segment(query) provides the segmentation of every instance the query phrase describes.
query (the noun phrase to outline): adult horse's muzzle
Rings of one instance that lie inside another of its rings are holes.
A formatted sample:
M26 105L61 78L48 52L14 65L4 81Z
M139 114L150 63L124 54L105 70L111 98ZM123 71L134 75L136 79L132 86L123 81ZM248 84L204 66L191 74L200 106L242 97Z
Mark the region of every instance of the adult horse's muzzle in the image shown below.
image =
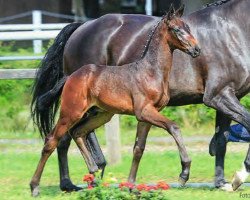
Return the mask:
M196 46L188 49L188 54L192 56L194 58L198 57L200 55L201 51L201 50L197 44Z

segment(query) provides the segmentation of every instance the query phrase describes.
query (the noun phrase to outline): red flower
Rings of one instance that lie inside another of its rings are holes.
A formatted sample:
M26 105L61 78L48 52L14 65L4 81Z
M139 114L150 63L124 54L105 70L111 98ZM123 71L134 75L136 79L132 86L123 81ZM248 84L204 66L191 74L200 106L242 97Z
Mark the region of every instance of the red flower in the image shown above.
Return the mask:
M166 183L162 181L163 182L158 182L156 186L157 186L158 189L167 190L171 187Z
M92 183L93 182L95 177L94 176L93 174L88 174L83 177L83 181L86 181L88 183Z
M121 189L125 187L126 188L133 189L134 188L134 184L129 182L123 182L119 184L119 188L121 188Z
M147 187L146 191L155 190L159 189L157 187L157 186L150 185L152 186L147 186Z
M93 188L93 186L89 185L88 185L87 189L90 190L94 189Z
M138 184L136 187L136 189L140 191L147 190L148 188L149 187L145 184Z

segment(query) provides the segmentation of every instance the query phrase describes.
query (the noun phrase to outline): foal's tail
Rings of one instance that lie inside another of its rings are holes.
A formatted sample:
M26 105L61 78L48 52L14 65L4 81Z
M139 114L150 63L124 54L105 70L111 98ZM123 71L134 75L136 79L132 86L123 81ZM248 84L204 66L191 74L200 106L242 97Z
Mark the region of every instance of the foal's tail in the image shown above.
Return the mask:
M60 96L62 89L61 89L64 84L65 80L63 72L63 56L64 48L68 39L71 35L82 23L71 23L62 29L61 31L55 39L53 44L48 50L45 56L41 62L35 79L32 91L33 95L31 106L31 114L34 122L38 127L40 133L42 137L46 136L52 129L54 122L55 116L59 106L59 102Z
M54 102L56 100L61 96L62 90L67 78L65 76L60 80L59 80L57 84L50 90L44 94L39 97L37 101L37 109L41 112L47 112L47 111Z

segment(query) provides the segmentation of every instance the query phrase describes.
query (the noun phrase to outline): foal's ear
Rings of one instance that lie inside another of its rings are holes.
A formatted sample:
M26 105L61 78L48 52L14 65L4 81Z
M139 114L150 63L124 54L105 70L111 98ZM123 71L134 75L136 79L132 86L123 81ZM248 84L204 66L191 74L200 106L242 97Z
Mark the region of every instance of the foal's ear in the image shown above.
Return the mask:
M183 3L177 11L176 9L175 15L178 17L182 17L182 16L184 13L185 6Z
M171 4L168 12L166 15L166 18L164 18L168 21L169 21L173 18L175 14L175 10L173 4Z

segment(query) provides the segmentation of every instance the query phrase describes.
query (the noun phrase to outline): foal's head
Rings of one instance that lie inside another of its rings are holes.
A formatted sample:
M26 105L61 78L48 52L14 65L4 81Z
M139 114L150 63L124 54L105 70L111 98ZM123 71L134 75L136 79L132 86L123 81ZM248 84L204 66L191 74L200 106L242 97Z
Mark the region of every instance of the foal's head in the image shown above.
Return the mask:
M192 57L196 57L200 55L200 49L197 41L191 33L189 26L180 18L183 14L184 10L184 6L175 11L172 5L168 13L163 18L163 22L166 24L169 31L168 44L174 49L178 49L192 56Z

